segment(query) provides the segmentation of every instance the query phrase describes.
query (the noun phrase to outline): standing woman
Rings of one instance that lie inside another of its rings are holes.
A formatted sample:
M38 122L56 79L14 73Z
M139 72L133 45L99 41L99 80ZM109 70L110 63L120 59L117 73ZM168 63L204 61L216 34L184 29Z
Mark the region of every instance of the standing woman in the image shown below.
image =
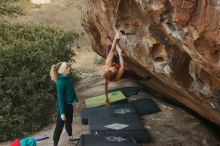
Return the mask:
M74 106L75 111L78 107L78 103L77 105L78 99L75 93L75 91L73 87L73 82L70 76L69 77L71 67L70 66L67 62L61 62L51 66L50 72L51 80L55 82L56 84L57 93L58 99L58 111L57 116L56 127L54 131L53 139L54 143L54 146L57 146L61 135L64 124L65 124L66 131L69 137L69 142L72 143L73 143L72 131L73 111L73 104L76 104L75 107Z

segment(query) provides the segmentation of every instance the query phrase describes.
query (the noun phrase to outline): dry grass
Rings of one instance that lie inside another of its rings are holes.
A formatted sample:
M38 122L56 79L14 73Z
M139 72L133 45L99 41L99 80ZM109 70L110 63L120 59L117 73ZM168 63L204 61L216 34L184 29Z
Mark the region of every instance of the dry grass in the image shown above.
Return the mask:
M24 1L23 4L26 10L26 15L24 16L19 16L12 19L10 18L5 18L12 22L24 22L39 23L54 24L59 26L67 30L72 30L77 33L82 34L79 39L75 45L77 47L73 47L73 49L76 53L76 56L74 58L76 61L73 66L83 73L91 73L96 72L100 73L103 69L102 65L96 65L95 62L97 56L91 49L91 44L89 38L81 25L81 15L82 11L85 11L85 4L86 0L52 0L52 2L48 4L41 5L38 7L36 7L36 4L32 4Z

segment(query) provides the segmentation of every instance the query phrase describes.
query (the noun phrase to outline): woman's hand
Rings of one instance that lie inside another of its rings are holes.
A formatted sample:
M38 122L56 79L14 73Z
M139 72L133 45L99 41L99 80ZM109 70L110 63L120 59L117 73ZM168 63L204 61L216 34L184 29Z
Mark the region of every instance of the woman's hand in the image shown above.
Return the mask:
M115 40L118 40L116 41L120 40L123 35L120 31L118 32L117 32L115 36Z
M62 121L66 121L66 119L65 114L61 114L61 119Z

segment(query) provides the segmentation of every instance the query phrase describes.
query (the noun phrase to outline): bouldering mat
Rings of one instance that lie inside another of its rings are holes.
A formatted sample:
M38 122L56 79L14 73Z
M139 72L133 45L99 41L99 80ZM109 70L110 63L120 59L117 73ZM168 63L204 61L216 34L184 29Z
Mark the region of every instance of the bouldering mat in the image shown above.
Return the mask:
M85 101L86 108L95 107L100 106L105 104L106 97L104 93L103 95L101 95L87 99ZM123 93L120 91L116 91L114 92L108 93L108 97L111 103L122 102L127 102L127 100Z
M137 113L137 114L142 115L146 114L150 114L154 113L159 112L161 111L157 104L151 99L149 98L143 98L135 100L130 101L130 102L133 106Z

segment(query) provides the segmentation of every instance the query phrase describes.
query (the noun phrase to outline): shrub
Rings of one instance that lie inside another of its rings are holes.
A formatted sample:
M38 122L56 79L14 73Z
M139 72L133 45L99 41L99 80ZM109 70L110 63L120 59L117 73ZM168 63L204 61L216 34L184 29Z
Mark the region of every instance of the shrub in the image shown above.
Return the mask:
M24 12L19 2L17 1L19 0L0 0L0 15L7 15L20 14L24 14Z
M71 61L71 60L75 54L71 48L71 42L78 37L78 34L70 31L65 31L56 26L29 24L11 24L0 19L0 93L0 141L2 141L21 136L26 132L31 132L39 130L44 125L48 122L51 110L55 105L55 99L52 91L54 84L50 81L49 74L50 65L60 61Z
M74 83L79 81L81 78L81 73L78 69L74 69L71 73L71 76L74 82Z

